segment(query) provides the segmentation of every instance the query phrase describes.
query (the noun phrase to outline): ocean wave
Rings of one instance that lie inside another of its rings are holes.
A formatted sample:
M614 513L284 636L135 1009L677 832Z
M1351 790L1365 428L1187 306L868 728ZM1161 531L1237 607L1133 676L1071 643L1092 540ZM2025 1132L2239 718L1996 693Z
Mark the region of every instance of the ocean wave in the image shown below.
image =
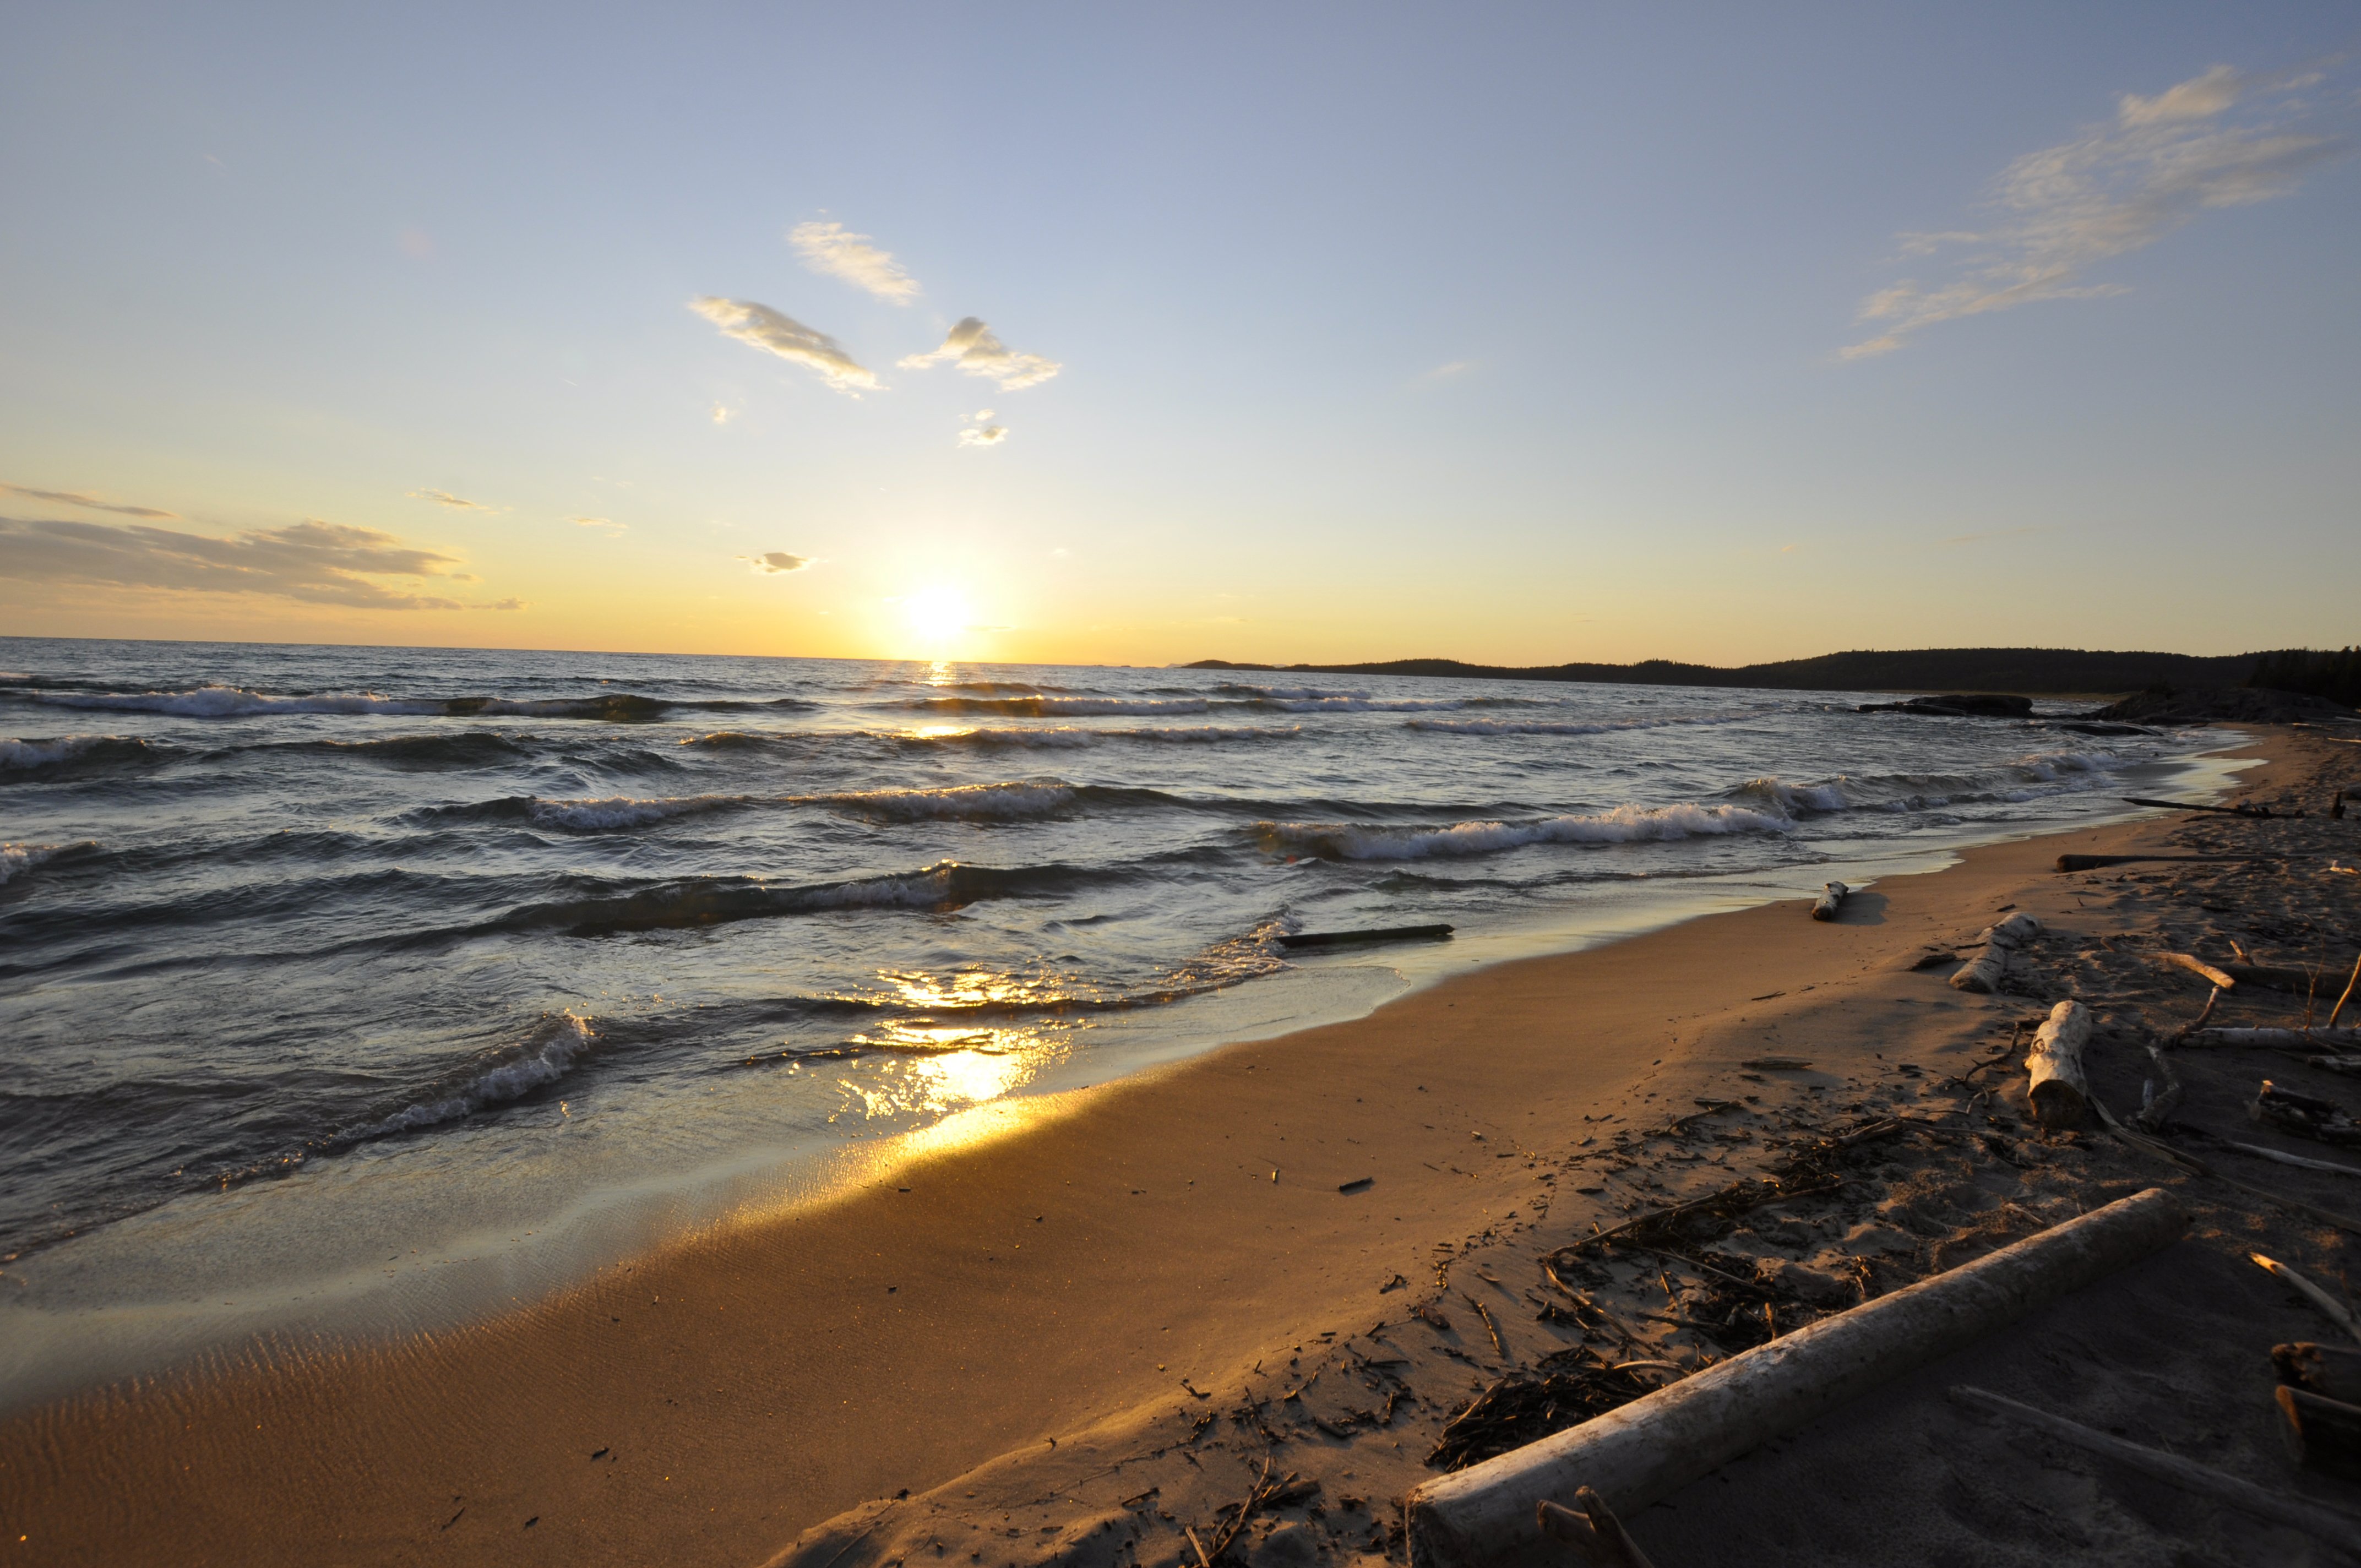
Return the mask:
M0 773L23 773L74 766L86 767L152 760L163 750L137 738L98 735L73 735L45 740L0 739Z
M429 733L357 740L326 740L302 743L399 766L433 767L480 767L502 764L530 756L533 749L515 739L491 731L477 730L445 734Z
M534 797L524 803L525 815L538 826L571 831L602 831L647 826L677 817L740 807L760 803L760 796L710 795L646 798L626 796L555 800Z
M1561 720L1470 718L1413 718L1405 721L1405 728L1418 730L1472 735L1551 735L1577 736L1682 727L1717 725L1741 721L1756 715L1740 713L1613 720Z
M1683 804L1653 807L1626 806L1595 815L1568 815L1519 821L1477 820L1433 827L1262 822L1253 829L1268 853L1350 861L1393 861L1484 854L1535 844L1597 844L1679 840L1695 837L1788 831L1794 824L1784 816L1737 805Z
M1188 744L1214 744L1296 739L1301 731L1298 726L1162 726L1098 729L1067 727L1049 729L986 728L953 730L904 732L892 738L907 743L1072 749L1090 747L1111 741Z
M1349 689L1341 690L1306 686L1272 686L1234 682L1221 682L1212 688L1215 693L1226 696L1265 699L1366 699L1369 695L1366 690Z
M2053 795L2096 787L2125 764L2122 758L2107 752L2059 751L2031 754L1998 767L1961 773L1901 773L1839 776L1816 784L1794 784L1771 775L1751 780L1728 793L1734 798L1755 801L1784 816L1870 809L1895 812L1919 812L1971 804L2023 803Z
M606 719L613 722L657 718L669 704L628 693L581 698L511 698L478 696L439 698L397 697L370 693L270 694L236 686L207 685L179 692L94 693L52 691L30 693L31 700L49 706L87 710L150 712L181 717L213 718L285 715L351 715L473 717L478 715Z
M465 1117L487 1107L515 1100L566 1075L587 1052L597 1037L588 1019L567 1011L545 1018L525 1041L488 1053L426 1091L428 1097L409 1104L364 1129L334 1141L342 1146L403 1133Z
M76 851L96 850L98 846L96 840L81 840L64 844L0 843L0 885L4 885L60 856Z
M869 791L797 797L799 803L815 805L888 822L931 820L1014 821L1045 817L1072 808L1080 795L1075 786L1058 782L972 784L926 789Z
M1207 712L1213 705L1209 699L1191 697L1162 697L1137 698L1029 695L993 696L940 696L911 699L897 706L921 711L1021 717L1073 717L1163 713L1195 714Z
M638 931L691 928L741 920L863 909L947 912L984 900L1029 896L1058 896L1100 882L1122 879L1129 873L1056 864L999 869L948 861L922 870L832 883L784 885L752 877L706 877L681 879L618 894L592 892L581 896L523 906L493 924L500 929L559 929L578 938Z

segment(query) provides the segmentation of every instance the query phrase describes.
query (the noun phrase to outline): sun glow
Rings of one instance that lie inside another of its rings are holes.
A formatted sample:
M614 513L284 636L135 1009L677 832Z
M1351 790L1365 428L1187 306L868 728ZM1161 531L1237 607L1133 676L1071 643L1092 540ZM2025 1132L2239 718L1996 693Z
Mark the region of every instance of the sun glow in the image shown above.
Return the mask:
M966 598L958 589L946 586L934 586L909 593L901 602L903 619L915 652L938 658L954 651L973 629L974 614Z

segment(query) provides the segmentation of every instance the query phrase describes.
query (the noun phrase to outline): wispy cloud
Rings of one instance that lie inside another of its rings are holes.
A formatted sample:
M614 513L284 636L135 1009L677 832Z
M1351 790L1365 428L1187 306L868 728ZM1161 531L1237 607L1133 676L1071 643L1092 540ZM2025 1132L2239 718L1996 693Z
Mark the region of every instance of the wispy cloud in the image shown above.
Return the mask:
M718 426L727 425L736 417L738 411L722 402L717 401L711 405L709 412L711 422Z
M518 598L511 597L478 607L496 611L520 611L530 608L527 602Z
M2000 215L1987 229L1903 235L1903 254L1927 257L1961 250L1948 282L1902 280L1865 300L1857 319L1881 326L1877 335L1840 350L1843 358L1860 358L1891 352L1930 325L2042 301L2095 297L2125 291L2119 285L2085 280L2094 265L2147 246L2208 210L2252 204L2293 192L2306 171L2348 150L2346 140L2291 129L2310 110L2296 93L2320 80L2316 74L2258 76L2221 65L2151 97L2123 96L2113 122L2092 126L2070 141L2015 159L1995 181L1989 205Z
M758 574L768 575L792 573L807 569L815 564L813 558L775 551L751 556L737 557L750 562L752 570Z
M835 340L763 304L715 297L699 297L689 307L730 336L764 351L807 367L820 374L831 387L853 396L881 388L873 373L852 359Z
M0 576L36 581L171 590L278 596L304 602L375 609L456 609L467 608L456 599L428 596L376 578L466 580L456 557L410 546L379 531L315 521L220 539L150 526L0 520Z
M500 509L462 498L444 490L434 488L424 488L406 492L411 498L425 500L447 509L489 513L496 513Z
M891 255L869 243L871 236L846 232L839 222L817 221L797 225L787 237L811 270L843 280L875 296L898 304L907 304L921 292L920 287Z
M959 435L959 444L965 446L987 447L998 444L1005 441L1009 433L1006 427L995 424L987 427L961 429Z
M604 517L580 516L569 516L565 520L576 526L603 531L611 536L619 535L627 530L628 525Z
M177 520L178 514L155 509L106 502L82 492L66 492L39 489L0 482L0 491L56 504L134 517L160 520Z
M899 362L903 368L919 369L939 363L953 363L968 374L994 378L1004 391L1032 387L1055 377L1062 367L1058 362L1008 349L978 317L967 317L952 327L941 347L929 353L909 356Z

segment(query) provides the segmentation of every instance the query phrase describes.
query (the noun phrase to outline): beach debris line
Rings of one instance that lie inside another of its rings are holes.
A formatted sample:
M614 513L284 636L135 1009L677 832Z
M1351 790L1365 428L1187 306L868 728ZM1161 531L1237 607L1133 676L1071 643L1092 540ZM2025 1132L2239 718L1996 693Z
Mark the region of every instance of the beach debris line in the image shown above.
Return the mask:
M1536 1506L1592 1486L1614 1508L1634 1512L1778 1435L2168 1246L2184 1233L2189 1218L2177 1196L2150 1188L1985 1255L1749 1350L1565 1431L1421 1486L1406 1499L1415 1562L1441 1568L1478 1568L1530 1547L1539 1539Z
M2036 1120L2047 1129L2079 1127L2086 1118L2090 1090L2081 1058L2092 1035L2095 1019L2091 1010L2079 1001L2070 999L2058 1003L2037 1031L2027 1057L2029 1102Z
M2005 974L2010 955L2030 945L2042 930L2038 920L2028 913L2019 912L1979 933L1982 946L1976 957L1951 976L1949 982L1955 989L1974 993L1990 993L1996 990Z
M2112 1458L2152 1476L2217 1499L2257 1518L2290 1526L2351 1552L2361 1552L2361 1514L2267 1488L2186 1459L2119 1438L1975 1387L1960 1386L1949 1390L1954 1402L2007 1420L2089 1452Z
M1811 907L1811 916L1815 921L1829 922L1837 919L1844 901L1850 891L1846 883L1839 881L1830 881L1825 884L1823 890Z
M1596 1491L1585 1486L1575 1493L1579 1512L1545 1499L1537 1505L1537 1526L1544 1537L1574 1547L1593 1568L1653 1568L1652 1563Z
M1319 948L1337 947L1444 939L1452 937L1455 927L1447 924L1424 925L1352 931L1282 934L1276 938L1281 947L1290 949Z

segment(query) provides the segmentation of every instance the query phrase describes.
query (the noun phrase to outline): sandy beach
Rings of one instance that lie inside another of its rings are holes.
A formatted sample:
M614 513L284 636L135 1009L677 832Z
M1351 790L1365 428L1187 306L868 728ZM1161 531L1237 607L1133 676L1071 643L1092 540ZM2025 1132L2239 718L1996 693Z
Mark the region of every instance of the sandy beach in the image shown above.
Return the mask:
M222 1364L68 1398L0 1424L0 1512L14 1561L46 1563L511 1563L885 1565L917 1552L984 1563L1180 1563L1270 1464L1298 1486L1235 1533L1256 1564L1403 1556L1399 1507L1450 1421L1488 1387L1602 1332L1546 1295L1533 1260L1590 1229L1755 1170L1797 1142L1903 1109L1952 1133L1881 1142L1826 1210L1762 1218L1720 1245L1802 1268L1781 1332L2145 1186L2176 1186L2198 1216L2190 1241L1965 1355L1980 1382L2295 1492L2318 1488L2278 1454L2268 1418L2271 1343L2329 1335L2324 1321L2239 1256L2257 1245L2332 1281L2355 1264L2354 1237L2084 1131L2040 1135L2024 1121L2022 1055L1960 1082L2057 996L2081 995L2103 1012L2094 1087L2121 1111L2136 1107L2147 1058L2132 1041L2195 1012L2206 987L2153 953L2350 965L2360 880L2323 870L2355 830L2317 817L2356 750L2305 730L2259 730L2240 796L2310 807L2303 823L2179 817L1979 849L1943 872L1884 880L1822 925L1792 902L1705 918L1587 952L1489 967L1416 992L1364 1020L1236 1047L1093 1090L968 1113L895 1168L825 1207L746 1220L461 1331L370 1344L263 1344ZM1659 1562L2304 1562L2313 1547L1948 1409L1939 1365L1726 1470L1631 1522ZM1678 1273L1620 1260L1598 1277L1596 1303L1682 1371L1725 1354ZM2186 1121L2255 1143L2301 1146L2242 1114L2259 1075L2334 1096L2336 1080L2283 1059L2220 1051L2190 1068ZM1991 997L1949 989L1939 963L2012 907L2045 923L2025 974ZM2361 1211L2345 1179L2216 1153L2185 1144L2246 1179L2333 1210ZM2260 861L2056 872L2062 852L2262 853ZM2294 1022L2307 999L2241 987L2217 1022Z

